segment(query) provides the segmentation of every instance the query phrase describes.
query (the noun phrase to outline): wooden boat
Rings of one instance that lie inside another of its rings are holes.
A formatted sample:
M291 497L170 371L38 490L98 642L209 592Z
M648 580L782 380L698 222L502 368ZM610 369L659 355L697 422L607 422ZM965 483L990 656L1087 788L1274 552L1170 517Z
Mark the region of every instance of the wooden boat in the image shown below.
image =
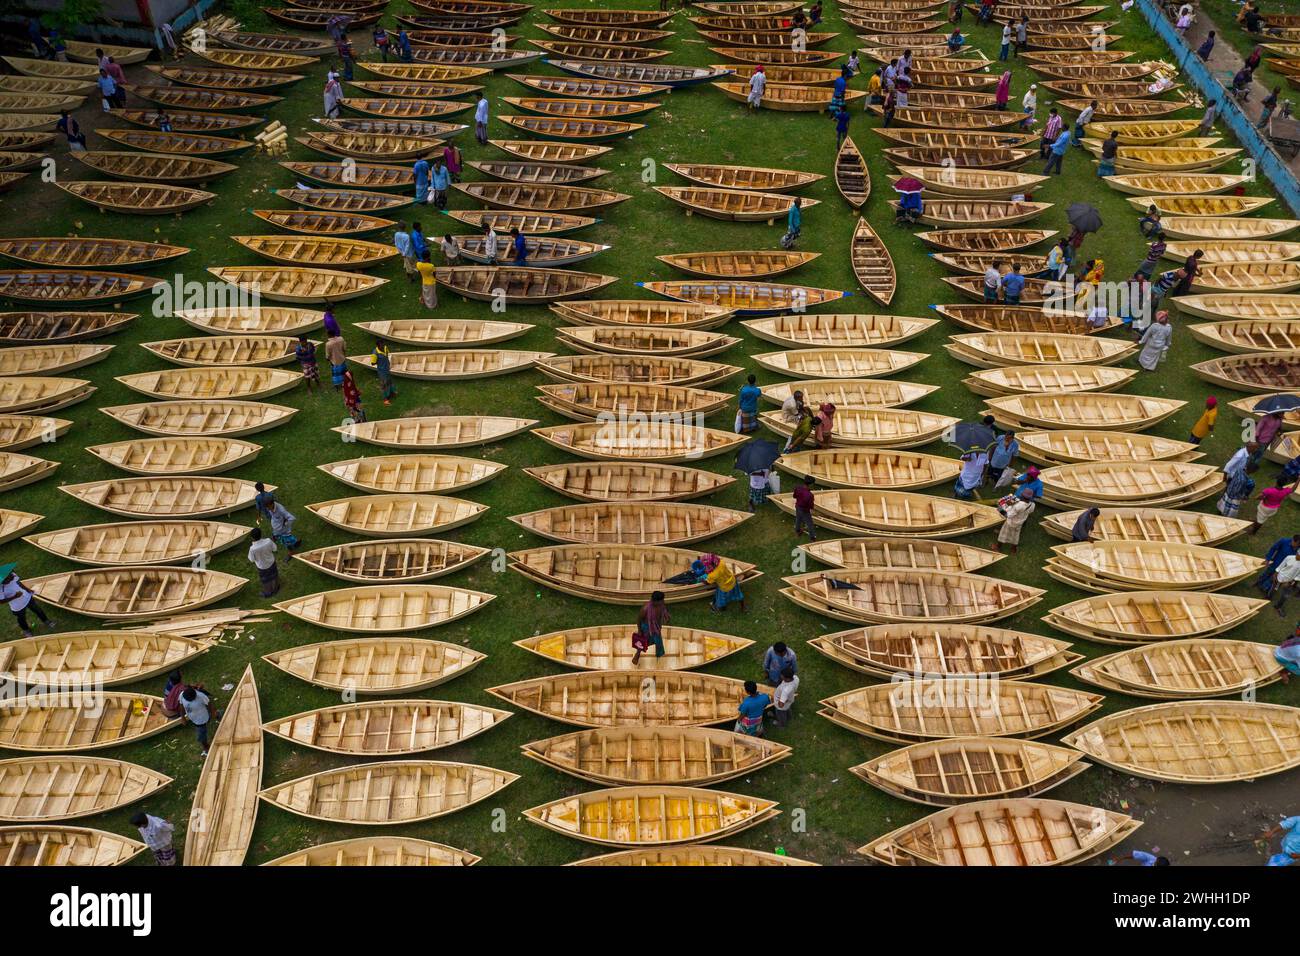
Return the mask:
M647 97L664 95L672 88L665 85L624 81L550 76L540 76L517 74L507 74L509 78L536 91L549 95L575 97L588 100L610 100L614 101L642 99Z
M783 85L771 85L765 92L761 101L762 108L779 111L798 112L823 112L830 101L826 88L822 87ZM712 85L729 98L737 102L746 103L749 93L748 83L736 82L717 82ZM846 104L855 104L866 95L864 91L846 91Z
M1240 150L1212 146L1193 141L1185 145L1177 143L1165 146L1120 146L1116 161L1116 168L1125 172L1164 172L1179 171L1208 172L1221 167L1236 158ZM1085 140L1084 147L1090 147L1091 143Z
M439 83L416 80L352 80L349 85L371 96L382 97L449 100L481 91L482 87L477 85L454 83Z
M331 52L334 48L333 43L314 39L283 34L270 34L236 31L210 31L209 36L225 47L263 52L279 52L306 55L319 55Z
M840 75L840 70L814 67L770 65L762 67L770 85L831 86ZM747 83L758 68L758 64L728 63L711 65L713 69L724 71L739 80Z
M591 168L573 164L517 161L507 160L490 160L486 161L469 161L468 165L490 177L508 182L542 185L570 185L589 181L606 174L607 170Z
M443 350L405 351L391 355L391 372L393 376L428 381L457 381L479 379L514 373L532 368L536 363L550 358L554 353L495 349L473 350ZM349 356L348 361L373 370L375 363L374 354L360 356Z
M218 571L158 566L135 566L126 568L84 569L27 579L25 583L44 602L88 617L124 621L142 620L193 611L221 600L242 588L247 579Z
M28 268L24 269L0 270L0 297L20 302L43 303L94 303L117 300L144 294L166 280L127 273L89 270Z
M256 433L285 423L296 414L297 409L261 402L205 399L152 402L100 408L102 412L133 428L151 434L163 436L225 437L234 438Z
M0 351L0 376L47 375L59 375L101 361L107 357L113 346L109 345L76 343L43 345L28 345L21 349L8 349Z
M855 628L813 638L809 643L828 658L855 671L892 681L920 673L935 678L982 678L1014 681L1040 676L1084 659L1082 655L1071 652L1069 643L1032 634L995 627L942 624L903 624L899 623ZM902 550L902 543L869 540L846 542L873 549L880 543ZM804 547L814 555L818 546L834 542L819 542ZM961 562L951 558L944 563L960 568Z
M739 338L715 332L687 329L662 329L646 327L573 326L555 329L557 341L570 348L583 353L596 354L604 353L642 356L648 353L669 357L701 358L728 350L741 342Z
M975 677L951 678L927 677L866 686L821 700L820 715L843 728L873 738L906 745L923 741L969 736L1038 738L1056 733L1098 709L1104 699L1101 695L1024 681L990 681Z
M468 647L425 639L384 637L380 638L356 638L292 647L263 656L264 660L288 674L315 685L333 691L348 691L359 695L410 693L428 689L465 674L485 659L485 655Z
M1037 603L1045 592L1039 589L978 575L921 570L874 569L838 569L833 572L814 572L784 578L789 586L781 593L800 606L832 618L853 623L905 623L923 620L958 623L985 623L1018 613Z
M0 452L0 490L12 490L30 484L48 477L57 467L59 463L14 452Z
M302 145L327 155L350 157L361 159L386 160L413 159L431 153L442 144L442 140L433 137L407 136L377 133L348 132L337 130L328 130L324 132L311 132L305 136L296 138Z
M185 366L268 366L286 364L294 359L295 340L286 336L258 335L220 335L175 339L141 343L142 347L161 358Z
M282 97L275 95L234 90L221 90L196 87L137 84L132 84L131 91L133 95L162 106L180 110L227 111L240 111L266 108L281 101Z
M1002 170L979 170L949 167L917 166L899 166L899 174L915 178L924 184L927 191L943 196L979 198L1007 198L1015 194L1030 194L1036 186L1048 180L1045 176Z
M145 844L112 833L89 828L54 825L25 825L0 828L0 854L6 866L21 867L63 867L70 866L103 867L123 865L145 850Z
M725 838L772 819L779 813L773 801L717 791L679 786L653 785L616 787L558 799L522 812L526 819L550 830L591 843L613 846L670 846Z
M535 185L505 182L458 183L454 187L479 203L494 208L521 209L531 211L582 213L604 210L632 198L627 194L606 190L574 186Z
M508 210L450 210L447 215L480 231L489 223L498 234L508 233L516 228L530 239L540 235L556 235L569 232L595 224L601 220L590 217L567 214ZM470 249L476 248L471 244Z
M26 263L77 269L101 269L108 268L129 269L156 266L187 254L190 248L165 243L147 242L124 239L60 237L34 237L30 238L11 238L0 240L0 255Z
M42 77L19 74L7 74L0 78L0 90L10 93L29 93L75 95L86 95L98 89L94 81L74 78ZM52 137L44 143L52 142Z
M626 785L662 785L693 786L714 785L764 768L788 757L792 749L782 744L718 729L667 726L625 727L615 726L590 729L524 744L521 749L525 756L577 778L615 787Z
M189 132L166 132L149 129L106 129L97 131L99 135L120 145L136 149L158 153L206 156L217 156L243 151L256 145L253 141Z
M529 97L504 97L503 101L512 107L541 115L585 119L616 119L643 114L658 108L661 104L657 102L636 102L617 100Z
M849 407L837 408L832 447L857 446L875 446L897 449L918 447L939 439L946 430L954 426L956 420L948 416L897 408ZM794 427L776 412L762 412L759 416L761 422L770 429L782 435L791 436Z
M87 64L12 56L0 57L7 65L20 74L31 76L94 82L99 76L98 67Z
M1163 499L1218 489L1222 482L1222 476L1213 465L1173 461L1125 462L1099 461L1056 466L1042 472L1045 499L1083 504L1120 503L1127 501L1163 504Z
M623 867L664 866L814 866L818 864L780 854L731 847L697 844L679 846L635 849L589 857L565 865L570 866L610 866Z
M680 423L672 420L631 418L615 423L595 421L533 429L533 434L555 447L589 460L623 460L639 462L674 463L689 462L728 453L745 442L747 438L731 432Z
M283 162L279 164L300 179L312 181L354 192L362 190L405 189L412 188L414 183L413 169L403 166L373 163L341 162Z
M269 721L262 728L268 733L292 743L331 753L369 757L392 757L416 754L461 743L496 726L512 715L509 711L456 702L415 699L371 701L321 708Z
M846 137L837 152L834 168L834 178L840 194L851 207L858 209L864 205L870 194L871 186L869 172L864 156L850 137Z
M916 538L842 538L799 546L805 553L833 567L852 568L879 568L929 570L953 570L961 572L977 571L1000 559L999 553L943 540Z
M221 522L185 519L181 520L152 520L81 526L27 536L24 540L41 549L81 564L96 566L155 565L190 562L200 557L215 554L240 542L249 532L248 528Z
M879 536L933 538L955 537L989 528L1000 520L996 510L984 505L972 504L898 490L891 487L870 487L865 489L847 488L821 492L814 510L827 525L849 534L870 534ZM774 495L772 500L779 508L794 513L794 504L792 495ZM777 465L790 472L790 462Z
M87 312L44 311L40 312L0 312L0 345L8 346L35 343L66 343L102 337L121 330L136 318L136 314L116 312Z
M667 602L672 603L710 596L714 587L706 583L671 583L667 580L687 571L699 555L689 550L654 546L567 544L510 553L509 567L533 581L566 593L604 603L640 605L655 591L663 591ZM742 585L762 575L754 565L729 558L723 559ZM723 723L725 718L720 717L707 723ZM734 716L734 710L729 710L727 719Z
M63 408L89 398L96 389L86 380L53 377L15 376L0 379L0 413L20 413L33 414Z
M757 364L776 373L793 377L810 376L826 379L847 378L868 378L895 374L911 367L928 358L928 354L903 351L893 348L882 349L860 348L813 348L764 353L749 356Z
M733 483L737 479L687 467L652 463L610 462L579 462L527 468L523 469L526 474L565 496L582 501L671 501L688 499L712 493Z
M237 287L250 289L268 300L302 304L329 304L358 297L374 291L387 283L387 279L337 270L292 267L268 268L257 266L214 266L207 269L215 277Z
M997 332L1043 332L1078 334L1094 334L1115 329L1120 320L1112 318L1105 326L1089 326L1086 313L1054 309L1044 310L1040 307L963 303L932 306L936 312L960 326L980 331ZM997 255L994 253L956 253L961 257Z
M61 181L55 184L77 198L106 211L138 215L167 215L185 212L216 199L215 194L186 186L130 182L81 182Z
M792 32L778 28L764 30L723 30L701 29L698 34L709 43L727 47L754 47L768 49L799 49L792 41ZM832 32L816 31L805 31L806 35L804 42L808 48L824 45L839 35Z
M1261 559L1198 545L1134 541L1096 541L1053 546L1054 556L1048 560L1047 571L1057 571L1064 577L1087 585L1086 590L1101 591L1144 590L1220 590L1259 573L1265 562Z
M1094 525L1092 535L1094 540L1144 540L1213 546L1222 544L1244 532L1251 523L1240 519L1159 508L1103 508ZM1071 528L1080 515L1079 510L1050 515L1041 524L1048 533L1072 541Z
M0 821L7 823L42 823L79 818L119 809L155 795L172 782L172 778L142 766L104 757L67 755L50 757L26 757L0 761Z
M185 842L184 866L239 866L243 864L251 839L257 813L258 793L263 779L264 757L260 707L251 663L231 694L209 747L196 789Z
M1300 287L1300 263L1293 261L1227 261L1209 263L1201 266L1192 282L1192 290L1198 292L1230 292L1256 290L1262 293L1278 293L1292 291Z
M1246 694L1252 689L1272 683L1281 678L1283 670L1269 645L1245 641L1194 638L1126 649L1089 661L1074 668L1071 673L1081 681L1132 696L1159 699L1185 699Z
M492 70L485 67L453 64L443 64L424 62L407 63L403 62L385 63L370 61L360 61L357 65L367 73L390 79L412 82L450 82L481 78L490 75Z
M133 390L152 397L166 399L234 399L255 400L281 393L301 383L301 373L264 367L222 366L207 367L181 368L119 376L115 380Z
M1144 213L1149 206L1155 206L1163 215L1180 216L1236 216L1255 211L1272 202L1272 197L1259 197L1226 195L1147 195L1131 197L1128 202Z
M941 866L1052 866L1077 864L1114 848L1140 826L1141 822L1121 813L1100 808L1033 797L1018 797L970 803L944 809L915 823L897 829L858 849L859 853L892 866L936 865Z
M347 440L406 450L460 448L502 440L527 430L539 422L531 419L479 416L423 416L370 421L332 428Z
M4 508L0 508L0 544L6 543L22 535L43 520L43 516L26 512ZM27 418L27 416L14 416L20 418Z
M1276 321L1257 319L1229 320L1214 323L1200 323L1187 326L1188 332L1197 340L1214 348L1233 353L1288 352L1300 350L1300 327L1289 321Z
M749 513L707 505L686 503L593 502L546 509L510 516L512 523L551 541L579 543L677 545L696 542L729 532L753 515Z
M575 381L562 384L538 386L541 396L537 399L552 410L576 421L584 422L636 416L704 416L725 406L731 398L725 393L676 385L618 381Z
M968 167L982 169L1004 169L1021 166L1036 155L1030 149L999 147L966 147L948 148L936 147L895 147L882 150L883 155L896 165L941 165L946 158L955 167Z
M52 144L55 134L48 132L24 131L14 131L10 132L0 132L0 150L8 152L25 152L42 151ZM4 78L0 78L1 84Z
M1054 204L1035 202L979 199L939 198L925 203L925 210L919 221L930 225L960 228L984 225L1003 226L1026 222L1046 212ZM891 201L890 205L897 210L899 201Z
M6 133L19 132L45 132L55 129L59 118L57 114L43 113L0 113L0 132Z
M638 669L580 671L521 681L488 688L487 692L508 703L538 715L581 727L704 727L733 722L735 710L744 695L742 681L689 671L665 670L654 672L655 695L649 696L639 691L646 678Z
M398 343L430 347L448 347L496 344L525 334L535 326L523 323L482 320L452 319L396 319L354 323L356 327L378 338Z
M1187 403L1182 400L1102 393L1043 393L1018 396L1008 396L989 399L986 403L996 418L1023 427L1140 431L1151 427L1178 412Z
M317 57L289 53L224 49L219 48L193 52L202 59L217 66L229 69L280 72L314 66L318 61Z
M1217 701L1199 700L1162 703L1121 711L1082 727L1065 738L1065 742L1105 765L1128 774L1164 782L1207 784L1256 779L1294 768L1300 760L1295 744L1300 735L1300 708L1249 701Z
M567 321L583 324L596 325L691 329L712 329L726 324L735 312L731 309L691 302L613 299L595 300L570 300L550 305L550 309Z
M0 112L24 115L36 115L47 114L53 111L75 110L80 107L84 100L84 96L39 92L18 92L0 91Z
M1029 247L1057 236L1056 230L994 228L990 229L956 228L933 230L916 234L919 239L937 249L956 252L1008 252Z
M288 867L357 867L468 866L476 865L481 858L466 851L429 841L407 837L363 837L315 845L280 857L261 865Z
M244 308L236 306L193 310L177 310L173 313L188 324L216 337L247 336L295 337L319 327L324 313L310 310L267 306Z
M517 774L472 764L423 760L399 760L369 763L320 772L266 788L257 795L268 804L308 818L328 822L361 825L383 825L418 822L456 812L494 795L519 778Z
M308 233L315 235L345 235L369 233L390 228L398 225L393 221L366 214L312 209L308 210L250 210L253 214L276 226L290 231Z
M1188 460L1196 451L1196 446L1189 442L1132 432L1061 429L1045 431L1017 432L1016 439L1020 444L1022 457L1041 464L1050 465L1103 461L1120 462L1176 460Z
M935 324L935 320L915 317L856 313L794 313L767 318L746 320L741 323L756 337L791 349L812 348L836 349L879 348L896 346L924 334Z
M536 304L589 295L617 281L616 277L584 272L512 266L455 266L437 268L435 273L438 283L463 297L480 301L493 301L502 299L509 304Z
M485 483L504 471L506 466L474 458L428 454L362 457L318 466L321 471L352 487L365 491L393 494L439 494L468 489Z
M770 63L783 66L806 66L827 64L841 58L844 54L839 52L831 51L792 50L779 48L734 46L730 47L710 46L707 50L724 60L754 64L765 64Z
M579 143L566 143L546 141L506 140L493 140L492 145L516 159L531 162L578 164L591 161L609 152L613 148Z
M985 109L966 109L912 105L896 108L894 118L900 125L930 128L946 128L958 130L1007 128L1024 124L1024 113L1007 110ZM869 106L866 111L878 115L883 115L883 107Z
M257 493L252 483L241 479L212 476L140 476L64 485L59 489L85 503L125 517L172 518L196 517L201 518L221 516L251 506Z
M766 193L783 193L796 190L825 178L821 175L793 170L746 166L691 163L665 163L666 168L697 185L713 190L743 190ZM787 198L782 211L788 208L789 202Z
M455 65L498 70L522 66L541 58L544 54L539 51L518 51L504 50L499 52L495 50L479 48L453 48L447 49L424 46L414 46L413 57L418 64ZM540 41L530 41L537 45Z
M303 75L278 72L191 67L187 66L164 66L146 63L145 68L174 84L225 91L264 91L292 85L303 79Z
M321 10L291 7L277 8L265 11L275 20L297 29L316 30L325 29L327 23L337 14L339 10ZM372 9L361 11L346 10L346 15L349 19L348 26L362 26L379 21L382 9Z
M584 670L652 670L671 671L688 670L714 662L750 646L752 641L714 632L691 628L666 626L663 631L665 654L657 657L646 657L642 662L633 662L633 650L623 639L623 629L617 625L597 625L547 633L515 642L516 646L569 667Z
M279 235L254 235L250 236L231 236L234 240L264 258L279 263L346 270L365 269L382 264L397 255L391 246L357 239L333 237L315 237L311 238Z
M810 475L825 488L867 488L899 491L925 488L955 480L962 466L956 460L921 453L869 448L833 448L786 453L776 460L776 467L793 475ZM881 498L882 502L903 503L893 498Z
M530 135L562 140L570 140L585 143L597 143L622 137L628 137L644 128L644 124L605 119L595 120L558 118L532 115L518 115L500 114L497 119L512 127Z
M1290 392L1300 387L1300 352L1287 351L1231 354L1191 365L1191 369L1200 379L1234 390L1260 394L1281 391Z
M959 737L914 744L849 768L859 778L890 795L918 803L944 807L958 806L981 800L1012 797L1028 797L1043 793L1067 781L1088 768L1077 751L1036 741L989 737Z
M1054 608L1043 620L1055 628L1098 643L1130 645L1175 639L1212 637L1238 626L1257 614L1268 604L1266 600L1195 591L1157 590L1101 594Z
M593 27L620 26L653 27L666 23L674 14L645 10L567 9L552 8L540 11L554 21ZM792 4L781 4L788 7Z
M707 277L724 276L740 278L762 278L776 276L796 269L819 257L820 253L775 250L771 251L752 251L700 252L662 255L655 257L666 264L692 275Z
M1094 115L1101 117L1112 117L1125 120L1162 117L1187 108L1188 103L1182 99L1168 100L1160 100L1145 98L1134 98L1112 97L1099 101ZM1056 106L1078 113L1092 104L1092 98L1086 97L1056 99Z
M951 336L945 348L955 359L983 368L993 368L1012 365L1071 364L1106 366L1128 358L1137 353L1138 345L1093 336L1058 333L1041 333L1030 340L1018 333L978 332Z
M1246 240L1202 240L1194 242L1178 241L1166 243L1165 258L1182 262L1198 248L1203 252L1202 262L1207 265L1215 263L1236 262L1272 262L1300 258L1300 242L1290 241Z
M0 644L0 663L8 679L25 680L31 685L53 688L115 686L151 678L190 663L210 648L210 643L170 634L141 631L100 631L76 631L25 638Z
M850 248L850 259L856 280L870 296L884 306L891 302L897 286L897 275L893 260L884 242L863 217L858 219Z
M686 208L688 215L696 213L712 218L730 221L753 222L765 221L770 224L778 218L787 214L792 204L790 197L779 193L758 192L736 189L666 186L654 186L654 190L666 198ZM804 209L819 204L819 200L802 200L800 204Z
M1300 319L1300 297L1292 295L1239 293L1214 293L1178 297L1176 301L1179 310L1190 315L1211 319L1242 319L1279 320Z
M799 311L851 296L851 292L798 285L793 285L746 280L680 280L637 282L638 286L669 298L732 309L738 314L760 315L791 311Z
M276 603L275 607L296 618L327 629L348 632L404 633L446 624L479 610L496 596L478 591L433 584L383 584L331 590Z
M460 499L426 494L386 493L351 497L309 504L307 509L327 523L353 533L377 537L410 537L432 532L445 531L460 527L475 520L488 510L488 506Z
M431 580L466 568L488 554L488 549L443 540L406 538L356 542L295 553L295 558L333 577L357 583L413 583Z
M180 719L163 716L161 697L121 692L97 692L92 702L89 692L74 690L61 690L53 695L32 695L12 700L0 715L0 740L7 749L29 752L78 752L137 742L180 725Z

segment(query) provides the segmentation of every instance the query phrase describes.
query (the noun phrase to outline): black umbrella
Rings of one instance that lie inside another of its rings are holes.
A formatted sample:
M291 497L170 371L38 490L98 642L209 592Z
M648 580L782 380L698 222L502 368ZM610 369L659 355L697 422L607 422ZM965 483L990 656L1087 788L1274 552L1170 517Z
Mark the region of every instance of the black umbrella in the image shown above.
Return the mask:
M1300 407L1300 395L1292 394L1282 394L1265 397L1253 406L1254 411L1263 413L1282 412L1289 411Z
M1097 209L1088 203L1072 203L1067 210L1067 218L1071 225L1080 232L1085 233L1098 232L1103 225L1101 217Z
M973 447L985 447L993 443L997 437L995 431L990 427L981 423L973 422L960 422L953 429L947 441L965 451Z
M772 465L780 456L780 448L776 443L766 440L756 439L750 441L742 447L736 458L734 469L747 474L757 471L770 469Z

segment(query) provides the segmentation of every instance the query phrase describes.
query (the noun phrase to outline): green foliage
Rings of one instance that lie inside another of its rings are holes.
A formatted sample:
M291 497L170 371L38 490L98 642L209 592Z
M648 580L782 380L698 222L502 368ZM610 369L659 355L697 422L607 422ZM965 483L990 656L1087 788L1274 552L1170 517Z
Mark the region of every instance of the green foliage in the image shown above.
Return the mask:
M57 10L42 14L41 21L48 26L57 28L64 37L72 35L77 28L91 24L102 16L102 0L63 0L63 5Z

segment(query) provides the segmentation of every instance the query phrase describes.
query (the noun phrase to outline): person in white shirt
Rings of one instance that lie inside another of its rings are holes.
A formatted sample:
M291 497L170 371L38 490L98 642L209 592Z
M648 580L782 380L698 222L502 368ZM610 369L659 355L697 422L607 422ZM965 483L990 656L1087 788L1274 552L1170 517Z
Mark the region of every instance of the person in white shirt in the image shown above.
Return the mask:
M260 528L255 527L251 534L252 543L248 552L248 560L256 567L261 588L261 597L268 598L274 596L280 587L276 554L277 548L273 539L263 536Z
M486 259L487 264L496 264L499 250L499 239L490 222L484 225L484 249L483 253Z
M1086 126L1093 120L1098 103L1095 99L1090 104L1081 111L1076 119L1074 134L1074 144L1076 147L1083 148L1083 139L1086 133Z
M1037 84L1031 84L1028 90L1022 99L1022 108L1027 117L1023 124L1023 128L1027 130L1033 127L1035 121L1037 100L1036 91Z
M782 673L782 679L775 689L774 700L775 707L773 717L775 726L782 727L787 726L792 715L792 708L796 698L800 681L798 676L791 668L785 668Z
M849 70L852 75L856 75L860 70L860 62L858 53L855 49L850 55L845 65Z
M984 302L997 302L1002 281L1001 262L993 262L986 270L983 279Z
M1300 591L1300 560L1294 555L1288 555L1279 565L1273 574L1273 591L1276 595L1273 606L1279 617L1284 617L1284 608L1289 598Z
M176 852L173 846L174 826L166 819L142 813L136 813L129 822L139 830L143 842L153 853L158 866L174 866L176 862Z
M757 110L760 106L762 97L764 94L767 81L763 66L757 66L749 79L749 91L746 102L750 111Z
M489 105L487 97L484 92L478 101L475 112L475 138L481 144L488 144Z
M52 631L55 623L48 618L34 599L33 593L20 580L15 569L15 565L11 563L6 566L0 566L0 599L7 603L17 622L24 637L32 637L32 632L25 613L29 610Z
M783 422L792 425L798 425L807 411L803 401L804 397L802 390L797 390L782 403L780 412Z
M205 692L192 686L187 688L181 693L180 703L185 719L195 727L196 737L201 747L201 756L205 758L208 754L209 740L208 730L213 717L209 708L211 700Z

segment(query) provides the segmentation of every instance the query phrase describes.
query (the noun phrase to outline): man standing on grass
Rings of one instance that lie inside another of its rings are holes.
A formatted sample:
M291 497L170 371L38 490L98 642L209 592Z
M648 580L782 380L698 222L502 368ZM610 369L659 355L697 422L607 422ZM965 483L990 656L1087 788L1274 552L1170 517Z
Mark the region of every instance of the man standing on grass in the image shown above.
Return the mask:
M210 740L209 735L209 728L213 720L210 708L211 700L206 693L190 685L181 693L180 701L185 720L194 726L197 740L201 748L201 758L207 758Z
M481 144L485 146L488 142L489 103L486 93L481 93L475 111L475 138Z
M1002 277L1002 289L1005 305L1019 305L1026 280L1020 272L1020 264L1012 264L1011 271ZM1068 136L1068 132L1061 135Z
M1048 160L1044 168L1044 174L1054 173L1059 175L1062 171L1063 159L1071 144L1072 138L1070 130L1062 129L1052 143Z
M811 476L805 476L800 484L795 487L793 494L795 506L795 532L797 537L807 532L810 541L816 541L815 527L813 521L813 512L815 501L813 489L816 480Z

